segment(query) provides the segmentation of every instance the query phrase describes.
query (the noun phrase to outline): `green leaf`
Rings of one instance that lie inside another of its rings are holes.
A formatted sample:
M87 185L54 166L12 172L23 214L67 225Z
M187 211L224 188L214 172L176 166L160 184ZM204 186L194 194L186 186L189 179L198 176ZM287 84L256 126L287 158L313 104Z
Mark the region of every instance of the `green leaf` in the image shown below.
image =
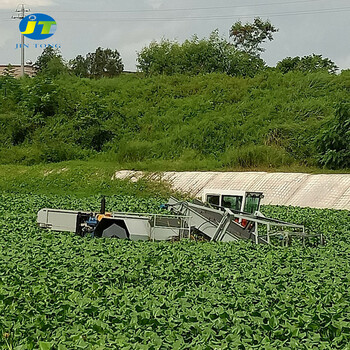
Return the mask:
M39 349L42 350L50 350L52 346L52 343L50 342L45 342L39 341Z

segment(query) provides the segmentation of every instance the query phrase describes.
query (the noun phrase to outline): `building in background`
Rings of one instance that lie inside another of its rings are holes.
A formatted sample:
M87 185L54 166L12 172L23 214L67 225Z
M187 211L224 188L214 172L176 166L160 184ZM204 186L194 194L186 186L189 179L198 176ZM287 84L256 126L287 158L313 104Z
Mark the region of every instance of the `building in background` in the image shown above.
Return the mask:
M21 73L21 66L19 65L0 65L0 76L8 74L15 77L20 77ZM35 75L36 73L36 69L31 65L26 65L25 64L24 69L25 74L31 77Z

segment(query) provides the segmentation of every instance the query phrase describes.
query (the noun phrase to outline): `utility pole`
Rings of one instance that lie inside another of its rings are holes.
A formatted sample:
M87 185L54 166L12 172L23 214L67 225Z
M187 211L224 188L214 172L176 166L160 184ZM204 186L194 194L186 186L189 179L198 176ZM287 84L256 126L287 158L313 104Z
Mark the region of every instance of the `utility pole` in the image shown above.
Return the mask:
M25 17L25 13L29 12L30 10L25 8L25 5L23 4L19 5L18 5L16 10L17 14L11 18L15 19L19 19L21 20ZM24 36L25 35L21 34L21 76L24 76Z

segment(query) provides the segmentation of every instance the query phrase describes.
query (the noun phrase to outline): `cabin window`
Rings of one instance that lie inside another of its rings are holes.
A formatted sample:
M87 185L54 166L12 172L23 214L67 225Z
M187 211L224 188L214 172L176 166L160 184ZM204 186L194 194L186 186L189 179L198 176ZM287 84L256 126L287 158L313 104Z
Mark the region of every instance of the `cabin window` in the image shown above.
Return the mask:
M222 205L223 207L238 211L241 211L241 209L243 198L242 196L236 196L228 195L224 195L222 198Z
M260 198L258 197L247 196L246 198L244 210L246 212L252 214L259 209L259 206Z
M220 196L216 195L207 195L207 202L212 205L217 206L221 205L220 204Z

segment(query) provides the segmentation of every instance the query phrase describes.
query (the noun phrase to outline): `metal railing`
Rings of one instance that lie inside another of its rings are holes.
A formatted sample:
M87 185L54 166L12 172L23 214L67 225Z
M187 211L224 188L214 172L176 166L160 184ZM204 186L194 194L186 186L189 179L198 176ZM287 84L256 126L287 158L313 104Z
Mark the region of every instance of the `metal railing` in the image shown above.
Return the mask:
M148 218L151 227L149 235L150 240L155 241L155 234L157 229L169 230L174 232L174 237L178 236L179 239L187 238L189 239L191 235L191 216L185 215L180 215L157 213L158 214L150 213L145 213L123 212L111 212L112 217L122 216L128 218Z

